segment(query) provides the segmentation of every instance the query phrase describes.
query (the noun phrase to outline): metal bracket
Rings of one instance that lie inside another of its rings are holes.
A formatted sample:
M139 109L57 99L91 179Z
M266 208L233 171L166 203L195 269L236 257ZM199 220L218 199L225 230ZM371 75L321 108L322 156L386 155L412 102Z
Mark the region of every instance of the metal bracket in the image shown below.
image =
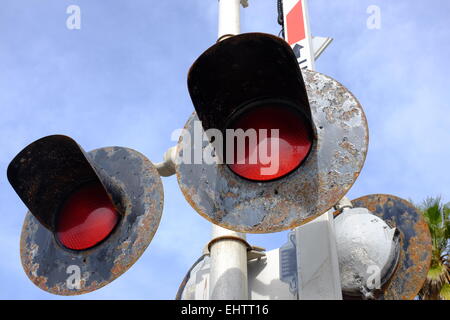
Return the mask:
M247 261L256 260L254 259L259 259L266 256L266 252L265 254L266 249L261 247L256 246L252 246L247 242L243 239L242 239L238 237L228 236L226 237L222 237L216 238L212 240L204 247L203 251L203 255L209 255L210 253L210 248L211 244L218 240L229 239L231 239L241 241L247 246Z
M248 5L248 0L241 0L240 2L243 7L243 8L247 8L249 4Z
M338 203L334 206L335 210L342 212L343 210L347 208L349 209L353 208L352 201L351 203L350 199L344 196Z
M265 252L265 248L258 247L256 246L252 246L247 252L247 260L249 261L262 258L262 257L266 256Z
M160 176L167 177L174 175L176 172L175 167L177 152L176 154L177 149L177 145L173 147L169 148L165 153L163 157L163 162L157 163L155 163L155 166Z

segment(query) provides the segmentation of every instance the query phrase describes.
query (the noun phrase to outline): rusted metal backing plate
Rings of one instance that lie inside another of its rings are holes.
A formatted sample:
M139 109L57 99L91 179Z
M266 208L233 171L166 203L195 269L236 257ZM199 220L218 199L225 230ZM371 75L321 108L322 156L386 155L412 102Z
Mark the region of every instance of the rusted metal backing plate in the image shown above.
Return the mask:
M372 194L356 199L352 201L353 206L366 208L379 217L392 227L396 227L400 232L401 249L399 261L396 270L390 280L383 287L376 298L380 300L410 300L414 298L422 287L430 266L432 249L431 238L428 226L421 213L410 203L402 199L395 196L382 194Z
M177 149L178 162L176 168L179 185L186 199L198 213L213 223L239 232L252 233L263 233L276 232L294 228L315 218L328 210L344 196L358 177L366 157L368 146L368 126L362 107L353 95L342 85L328 76L312 71L304 71L304 77L313 119L317 134L317 139L312 148L310 155L301 166L283 179L261 183L246 180L236 175L225 164L193 164L183 163L183 135L180 139ZM199 119L194 112L184 128L194 137L194 121ZM203 151L211 146L205 141L202 146Z
M33 283L45 291L60 295L74 295L87 293L100 288L111 282L133 265L145 250L151 241L159 225L163 206L163 189L160 177L152 163L140 153L131 149L116 147L109 147L92 151L87 154L87 159L95 168L99 177L116 206L120 208L122 218L110 236L100 244L90 249L82 251L75 251L64 248L57 241L52 231L39 222L29 211L26 216L21 235L21 259L24 270ZM73 271L70 266L78 266L81 273L80 288L70 289L72 283L67 282Z

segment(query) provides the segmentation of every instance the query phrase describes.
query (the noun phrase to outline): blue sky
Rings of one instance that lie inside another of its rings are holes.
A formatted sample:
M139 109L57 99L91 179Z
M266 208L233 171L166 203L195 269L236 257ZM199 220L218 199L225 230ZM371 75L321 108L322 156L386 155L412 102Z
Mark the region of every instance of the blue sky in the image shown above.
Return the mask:
M59 299L33 286L22 270L19 254L19 237L26 209L7 182L6 166L24 146L41 137L52 134L65 134L74 138L87 150L108 146L126 146L140 151L155 163L161 161L163 153L175 143L170 139L172 131L182 127L193 110L186 85L187 71L196 57L215 42L217 33L217 0L193 0L185 1L125 0L2 0L0 7L0 152L0 201L1 205L0 244L0 299ZM450 113L450 94L448 79L450 49L449 2L445 0L420 1L416 0L309 0L312 34L333 37L334 41L317 62L317 70L333 77L348 87L360 101L368 118L370 133L369 153L361 175L349 193L350 199L372 193L388 193L419 202L427 196L441 195L445 201L450 201ZM146 252L129 271L106 287L75 299L173 299L184 275L210 238L210 224L196 213L184 199L174 177L164 179L165 205L160 227ZM250 0L250 6L242 11L242 32L257 31L278 34L276 0ZM272 250L286 243L286 232L267 235L251 235L247 238L253 244ZM66 8L73 4L81 7L81 30L66 29ZM381 30L369 30L366 26L368 5L378 5L381 9Z

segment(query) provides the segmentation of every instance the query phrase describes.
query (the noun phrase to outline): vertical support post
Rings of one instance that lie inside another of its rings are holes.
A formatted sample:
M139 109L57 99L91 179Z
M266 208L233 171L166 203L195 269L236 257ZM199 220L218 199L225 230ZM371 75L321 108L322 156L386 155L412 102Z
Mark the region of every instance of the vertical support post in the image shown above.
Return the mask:
M302 226L295 229L296 233L297 261L299 300L341 300L342 296L338 258L333 216L332 212L327 212L314 220Z
M210 244L210 257L211 261L210 274L210 300L248 300L248 284L247 261L247 247L245 239L245 234L234 232L215 225L213 225L213 239Z
M212 224L212 240L209 245L211 262L210 275L210 291L209 296L211 300L248 300L247 250L246 237L244 233L238 233ZM240 0L219 0L219 19L218 36L219 40L223 40L228 35L236 35L240 33Z
M219 10L218 33L218 38L220 39L227 35L236 35L240 33L240 0L219 0Z

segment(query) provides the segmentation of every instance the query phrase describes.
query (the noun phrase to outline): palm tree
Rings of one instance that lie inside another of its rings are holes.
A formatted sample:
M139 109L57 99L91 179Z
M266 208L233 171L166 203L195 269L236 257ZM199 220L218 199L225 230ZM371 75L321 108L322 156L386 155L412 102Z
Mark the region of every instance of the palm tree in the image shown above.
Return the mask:
M430 269L423 287L419 293L420 299L429 300L450 300L450 248L449 244L450 236L450 203L442 204L440 197L429 197L421 204L417 206L424 216L429 226L432 240L432 259Z

